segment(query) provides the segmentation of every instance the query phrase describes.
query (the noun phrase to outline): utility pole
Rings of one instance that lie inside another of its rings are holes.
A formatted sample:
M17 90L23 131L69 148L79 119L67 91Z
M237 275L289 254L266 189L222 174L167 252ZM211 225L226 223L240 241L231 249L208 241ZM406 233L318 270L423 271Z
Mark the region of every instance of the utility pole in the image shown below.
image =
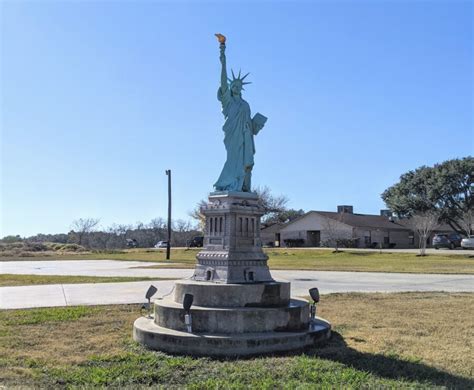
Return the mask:
M168 177L168 221L167 225L168 229L168 237L166 255L166 259L168 260L170 259L170 255L171 235L171 170L166 170L166 174Z

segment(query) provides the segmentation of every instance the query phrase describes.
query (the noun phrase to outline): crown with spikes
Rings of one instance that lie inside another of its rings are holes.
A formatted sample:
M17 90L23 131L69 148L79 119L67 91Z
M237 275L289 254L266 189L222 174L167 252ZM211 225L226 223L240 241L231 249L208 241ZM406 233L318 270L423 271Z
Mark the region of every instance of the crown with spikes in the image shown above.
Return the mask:
M244 82L245 78L251 73L248 73L242 77L241 76L241 70L239 70L239 73L237 77L235 77L235 75L232 69L231 70L231 71L233 79L228 78L228 80L230 83L231 84L238 81L242 83L242 87L243 85L251 84L251 82ZM241 88L244 89L243 87Z

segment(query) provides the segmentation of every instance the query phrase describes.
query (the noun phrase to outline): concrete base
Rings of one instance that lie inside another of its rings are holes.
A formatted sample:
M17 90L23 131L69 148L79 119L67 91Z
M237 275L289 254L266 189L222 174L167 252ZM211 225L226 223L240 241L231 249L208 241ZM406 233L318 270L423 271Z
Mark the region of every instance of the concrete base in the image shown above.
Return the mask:
M331 328L329 323L321 319L310 321L310 304L302 299L290 299L290 282L273 280L267 264L267 255L263 252L260 237L260 217L266 212L256 194L219 192L210 195L208 203L201 208L201 212L206 218L203 250L196 256L197 262L192 279L176 281L174 297L154 301L154 318L139 318L134 325L134 339L147 347L172 353L209 356L244 356L302 349L330 337ZM193 297L191 306L184 309L183 305L185 296ZM192 333L187 333L187 327L192 321Z
M224 284L209 282L199 282L192 280L187 279L176 281L175 285L174 302L182 304L185 294L192 294L194 297L193 305L208 307L277 307L287 306L290 301L290 282L281 280L263 283L243 284Z
M193 333L234 334L279 331L300 331L308 328L309 320L309 306L307 301L300 299L292 299L288 305L281 307L264 308L260 307L212 307L192 306L191 311ZM182 305L170 300L156 300L155 305L155 323L161 327L182 331L186 331L185 318L185 313Z
M233 357L259 355L297 350L309 347L329 339L331 334L331 325L323 319L317 318L307 326L305 330L297 332L265 332L234 334L221 334L189 333L161 327L156 324L154 318L141 317L134 322L133 338L151 349L180 354L199 356Z
M285 281L273 281L265 283L241 284L227 284L189 280L176 281L174 295L170 298L154 300L154 317L139 318L134 323L134 339L149 348L172 353L207 356L244 356L297 350L313 345L330 337L331 325L321 318L310 322L309 303L303 299L290 299L290 283ZM186 294L190 294L194 297L190 312L192 320L192 333L187 332L183 299Z

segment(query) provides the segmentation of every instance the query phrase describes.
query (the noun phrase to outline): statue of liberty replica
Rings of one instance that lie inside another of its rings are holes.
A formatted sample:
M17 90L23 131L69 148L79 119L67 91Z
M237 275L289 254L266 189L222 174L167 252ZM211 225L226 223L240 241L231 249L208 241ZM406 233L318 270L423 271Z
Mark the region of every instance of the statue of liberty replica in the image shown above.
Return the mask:
M204 237L204 248L197 256L198 262L193 279L225 283L251 283L273 281L267 265L268 256L263 252L260 237L260 219L264 211L257 194L251 191L251 177L255 155L254 137L263 127L267 119L258 113L252 118L249 104L241 97L248 74L242 76L240 70L237 76L232 70L232 78L228 77L226 62L226 38L221 34L215 34L220 44L221 77L217 97L221 104L225 121L223 125L226 160L219 177L214 186L216 191L210 194L208 203L201 208L201 212L206 218Z
M241 96L247 75L241 77L240 70L237 76L232 71L232 80L227 77L225 47L226 38L221 34L216 34L220 44L221 78L217 96L222 105L222 110L225 120L223 127L227 158L221 173L214 186L216 191L210 193L208 202L200 210L205 217L204 248L196 255L197 263L192 278L176 281L172 296L154 301L154 315L138 318L134 324L134 339L150 348L179 354L213 356L243 356L288 351L311 346L330 337L331 327L329 323L315 316L316 308L303 299L290 297L290 282L272 279L267 263L268 257L263 251L260 236L260 219L264 212L258 194L251 192L251 175L254 164L254 137L264 126L267 118L257 113L252 119L249 105Z
M222 105L222 112L225 118L225 122L223 126L223 130L225 134L224 142L227 153L227 159L218 180L214 185L216 191L236 191L251 192L251 174L254 163L255 146L253 137L261 130L265 123L267 118L258 113L252 119L249 105L242 97L243 86L250 83L244 81L248 74L242 77L240 70L237 78L232 70L232 79L228 78L226 66L225 46L226 38L221 34L215 34L220 42L221 80L217 96Z

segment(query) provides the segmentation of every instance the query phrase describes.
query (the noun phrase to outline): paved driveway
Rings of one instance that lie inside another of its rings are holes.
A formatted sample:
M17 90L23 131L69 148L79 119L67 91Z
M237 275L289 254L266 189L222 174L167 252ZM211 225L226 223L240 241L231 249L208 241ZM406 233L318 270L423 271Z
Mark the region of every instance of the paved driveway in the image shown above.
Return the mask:
M292 282L292 296L306 296L309 288L317 286L323 294L339 292L386 292L421 291L474 292L474 275L449 275L354 272L276 270L271 272L275 279L285 279ZM158 281L88 284L65 284L11 287L0 287L0 309L58 306L140 303L145 301L144 294L151 283L159 289L155 297L161 297L172 292L174 281ZM145 276L167 278L187 278L192 276L193 269L151 269L135 268L139 266L151 266L155 264L143 262L131 262L107 260L84 260L82 261L28 261L0 263L0 273L51 275L123 276Z

